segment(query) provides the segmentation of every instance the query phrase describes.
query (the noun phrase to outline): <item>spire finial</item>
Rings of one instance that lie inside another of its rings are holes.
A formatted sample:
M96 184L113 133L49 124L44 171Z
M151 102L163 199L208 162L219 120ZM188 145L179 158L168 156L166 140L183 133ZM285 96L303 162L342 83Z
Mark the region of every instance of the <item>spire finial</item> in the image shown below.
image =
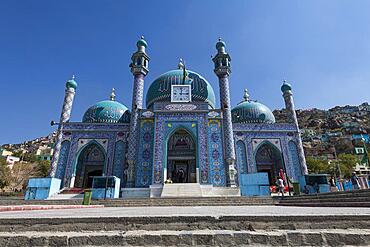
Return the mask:
M112 88L111 94L110 95L110 99L111 101L115 101L116 94L115 93L115 88Z
M72 78L73 81L75 79L75 75L73 73Z
M144 39L144 35L140 35L142 36L139 38Z
M220 38L219 36L218 41L221 41L221 37Z
M180 58L179 61L178 65L178 69L183 69L184 67L184 63L182 58Z
M243 94L244 101L250 101L250 98L248 97L250 97L248 93L248 90L246 89L244 89L244 96Z

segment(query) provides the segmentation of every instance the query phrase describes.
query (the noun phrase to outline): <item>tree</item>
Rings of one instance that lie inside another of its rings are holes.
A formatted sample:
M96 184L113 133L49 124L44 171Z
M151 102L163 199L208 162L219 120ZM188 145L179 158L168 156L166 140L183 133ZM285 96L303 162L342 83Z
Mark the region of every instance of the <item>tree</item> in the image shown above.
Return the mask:
M40 160L36 162L36 164L37 176L42 177L46 177L48 176L48 172L50 167L50 161L46 160Z
M351 174L354 170L354 168L359 161L357 157L355 155L349 154L339 154L337 163L338 162L343 176L350 176Z
M307 167L309 172L312 173L327 173L329 169L329 165L327 161L322 159L311 157L307 157L306 160Z
M1 157L0 158L0 189L2 189L9 185L10 181L10 170L7 164L5 159Z
M9 187L13 190L17 189L21 189L25 187L27 182L30 177L34 177L37 176L37 172L36 165L31 163L21 162L16 162L13 167L11 173Z

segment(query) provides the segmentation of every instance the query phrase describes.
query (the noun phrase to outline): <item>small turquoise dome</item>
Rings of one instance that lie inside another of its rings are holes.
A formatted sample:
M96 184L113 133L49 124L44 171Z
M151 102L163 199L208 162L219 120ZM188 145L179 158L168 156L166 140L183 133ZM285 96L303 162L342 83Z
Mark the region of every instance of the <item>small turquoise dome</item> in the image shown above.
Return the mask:
M247 92L247 90L245 90L244 100L231 110L232 120L233 123L267 123L271 124L275 123L275 118L271 110L266 106L258 102L249 100L249 96Z
M127 107L120 103L113 100L105 100L97 103L90 107L84 114L82 122L87 123L130 123L130 113Z
M177 85L182 84L183 80L183 73L184 73L182 69L175 69L167 72L158 77L150 86L146 95L146 104L147 108L150 108L154 102L165 101L171 101L171 85ZM191 85L192 90L191 91L192 101L197 101L206 102L213 108L215 108L215 95L213 89L207 80L197 73L192 71L186 70L187 75L187 79L185 81L185 85Z
M138 40L136 46L137 44L138 49L140 46L145 46L143 47L147 48L147 43L142 36L141 39Z
M219 50L221 48L226 46L225 42L223 40L222 42L220 38L219 40L216 44L216 49Z
M71 79L67 81L66 84L66 88L72 88L76 89L77 87L77 82L73 79Z
M284 82L281 87L281 91L283 92L291 90L292 88L290 84L284 81Z

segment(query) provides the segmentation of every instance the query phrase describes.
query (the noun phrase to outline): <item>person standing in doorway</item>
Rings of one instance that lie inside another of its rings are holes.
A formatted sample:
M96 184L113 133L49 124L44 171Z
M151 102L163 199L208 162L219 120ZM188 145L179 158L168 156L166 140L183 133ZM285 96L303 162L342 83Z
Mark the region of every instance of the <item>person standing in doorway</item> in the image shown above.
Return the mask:
M178 175L178 179L179 183L183 183L185 174L183 169L181 168L180 168L177 175Z

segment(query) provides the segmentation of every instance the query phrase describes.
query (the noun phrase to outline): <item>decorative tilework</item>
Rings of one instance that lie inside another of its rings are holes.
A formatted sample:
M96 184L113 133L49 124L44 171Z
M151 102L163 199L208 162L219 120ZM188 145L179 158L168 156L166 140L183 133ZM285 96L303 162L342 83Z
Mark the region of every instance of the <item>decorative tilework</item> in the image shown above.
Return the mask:
M151 119L142 119L140 126L140 136L138 152L137 160L136 171L135 187L148 187L151 185L152 181L153 157L153 151L154 129L154 121Z
M155 132L154 130L155 137L154 141L153 176L153 184L159 184L164 181L163 174L163 170L167 160L165 146L166 148L166 141L172 131L181 126L185 127L189 131L197 138L197 150L198 164L200 172L200 183L208 183L208 179L209 169L207 159L207 134L206 113L157 113L155 117Z
M225 159L228 160L228 159L235 160L235 149L233 135L233 128L231 114L230 93L229 89L229 85L228 76L221 76L220 78L219 76L220 95L221 107L223 111L223 131L225 154Z
M78 143L80 138L87 139L108 139L107 157L106 161L108 165L108 175L112 173L112 168L111 164L113 160L114 149L116 136L117 132L101 131L97 132L87 131L77 131L72 133L72 139L71 143L70 154L68 160L66 171L66 179L69 180L75 175L75 170L79 154L78 149Z
M61 145L60 155L59 156L57 168L56 175L55 177L61 179L61 188L65 187L64 186L64 182L66 166L67 165L68 157L70 149L70 145L71 145L70 141L63 141Z
M125 143L122 141L117 141L115 144L115 148L113 164L113 170L112 175L117 177L120 178L121 182L121 187L123 186L124 182L124 169L125 161L126 147L126 143Z
M75 96L75 89L71 87L65 89L65 96L62 110L57 133L56 143L54 149L53 159L52 159L49 172L49 176L51 177L55 177L57 169L57 165L59 160L60 151L62 142L63 134L62 132L63 124L64 123L68 122L70 118L72 108L74 96Z
M289 141L288 144L289 152L290 156L293 166L294 172L292 175L294 181L299 181L299 176L303 175L301 170L301 166L298 155L298 151L296 143L292 142L294 141Z
M235 139L243 141L246 146L247 153L247 157L248 173L253 173L257 172L256 164L253 149L253 140L258 139L262 141L275 140L279 140L280 148L287 172L289 177L295 177L294 166L289 155L287 139L289 133L293 133L290 127L293 125L283 125L273 126L276 128L274 129L270 126L263 124L259 124L260 126L252 124L245 124L237 126L238 131L234 131L234 135ZM275 145L274 142L270 144ZM269 125L275 125L274 123Z
M225 165L223 159L223 155L221 125L221 120L217 119L218 120L208 120L208 157L210 169L209 175L210 175L209 181L215 186L226 186L226 171Z
M130 130L128 150L128 158L129 164L127 181L128 187L133 187L135 183L135 173L137 156L139 141L138 142L139 136L139 124L140 110L142 109L143 105L144 78L144 75L140 73L136 73L134 76L134 84L132 104L132 109L130 125Z
M239 179L241 174L243 174L248 173L247 162L246 151L246 147L243 141L240 140L236 142L236 168L238 172L236 178L236 184L239 184Z

